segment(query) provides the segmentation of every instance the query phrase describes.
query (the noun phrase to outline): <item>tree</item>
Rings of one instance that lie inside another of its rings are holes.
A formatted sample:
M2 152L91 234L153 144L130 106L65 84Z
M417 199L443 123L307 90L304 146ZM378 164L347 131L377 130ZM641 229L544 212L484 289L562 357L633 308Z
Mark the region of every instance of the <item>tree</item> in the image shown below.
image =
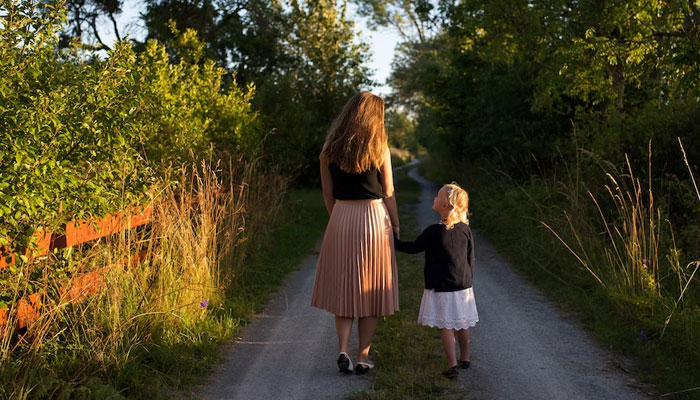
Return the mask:
M58 51L58 34L65 10L58 4L40 9L30 0L4 2L0 15L0 127L0 249L9 246L19 253L26 247L36 229L43 228L56 233L67 220L99 216L140 203L155 177L169 165L181 165L221 152L239 151L251 157L257 157L261 138L257 116L251 106L253 87L242 89L235 85L222 91L222 79L226 72L212 61L202 59L203 47L192 30L177 34L175 44L181 61L171 62L162 44L150 40L143 52L136 54L128 42L119 42L104 61L84 54L82 50Z
M230 0L215 2L208 0L198 0L193 2L184 0L147 0L147 10L143 17L148 31L148 38L156 39L166 44L172 42L173 35L169 27L169 21L173 20L179 29L194 29L205 46L208 57L212 58L221 66L231 71L236 70L239 83L243 85L260 80L277 67L285 56L281 51L279 44L283 37L284 16L281 2L274 0Z
M368 79L368 69L364 64L368 57L368 46L364 43L356 43L356 34L353 22L346 18L346 2L338 8L333 0L294 1L290 2L290 11L286 18L286 36L280 43L287 58L272 75L272 79L262 82L258 92L262 95L257 99L267 126L276 129L268 147L275 164L288 166L285 168L299 175L302 181L310 182L318 179L317 167L318 157L326 132L334 118L348 99L361 88L370 86L372 82Z
M327 128L333 117L348 98L362 87L371 85L366 68L363 64L368 56L367 44L357 43L353 22L346 18L346 2L337 3L330 0L291 1L285 8L277 0L231 0L224 2L212 2L205 0L193 3L184 3L180 0L150 0L145 17L150 36L171 44L171 33L162 26L172 19L178 27L197 29L199 38L205 43L205 52L222 66L236 73L237 83L241 85L256 83L255 107L260 111L263 125L269 132L265 152L270 162L307 181L318 175L315 170L317 156Z
M381 26L394 28L406 42L415 42L424 43L433 35L439 33L445 14L444 9L454 2L447 0L432 1L428 0L354 0L358 7L359 14L370 18L371 26L376 27Z
M123 0L65 0L65 6L67 11L68 23L61 34L60 39L60 47L65 48L69 47L71 41L75 38L82 42L86 42L98 50L109 50L112 48L103 39L100 34L98 27L104 27L106 21L109 25L118 42L122 40L122 36L116 18L122 12Z

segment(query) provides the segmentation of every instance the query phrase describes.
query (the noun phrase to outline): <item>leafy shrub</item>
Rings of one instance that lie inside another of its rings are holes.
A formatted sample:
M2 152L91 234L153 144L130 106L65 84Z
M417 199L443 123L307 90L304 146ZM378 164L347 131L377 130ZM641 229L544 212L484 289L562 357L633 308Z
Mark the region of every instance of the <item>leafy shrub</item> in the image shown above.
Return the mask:
M0 7L0 103L0 229L0 245L20 249L28 245L33 232L40 226L54 232L68 220L103 215L144 201L146 192L156 177L171 165L178 165L220 152L239 152L255 157L259 146L259 130L256 113L249 106L254 92L252 84L244 91L234 85L226 91L220 89L224 70L202 57L202 46L193 30L177 34L178 62L170 61L163 45L150 41L144 52L137 55L128 42L118 43L105 60L78 48L59 52L57 33L64 19L62 3L48 4L41 9L28 0L7 0Z

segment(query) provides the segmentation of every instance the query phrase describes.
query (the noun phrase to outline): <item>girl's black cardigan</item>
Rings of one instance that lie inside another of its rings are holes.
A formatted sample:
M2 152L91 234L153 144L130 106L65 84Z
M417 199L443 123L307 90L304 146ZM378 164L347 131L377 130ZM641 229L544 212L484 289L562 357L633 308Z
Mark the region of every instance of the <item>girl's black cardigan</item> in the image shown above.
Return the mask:
M474 256L473 236L470 227L464 223L460 222L454 225L452 229L448 230L441 224L435 224L428 227L422 232L414 242L404 242L398 239L394 240L396 250L412 254L425 251L425 263L424 270L425 288L441 292L459 291L472 287Z

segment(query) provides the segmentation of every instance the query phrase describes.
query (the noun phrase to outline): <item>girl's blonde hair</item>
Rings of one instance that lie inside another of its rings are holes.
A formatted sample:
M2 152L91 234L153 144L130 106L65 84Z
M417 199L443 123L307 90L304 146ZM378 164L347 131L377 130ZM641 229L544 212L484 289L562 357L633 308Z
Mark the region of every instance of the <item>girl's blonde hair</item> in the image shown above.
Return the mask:
M463 222L469 226L469 214L468 210L469 204L469 197L467 192L454 182L442 186L446 191L448 202L452 208L451 209L445 222L445 226L447 230L452 229L456 223Z
M355 173L363 172L373 168L380 168L383 162L383 158L387 143L387 137L384 124L385 103L383 99L369 92L362 92L353 96L345 105L343 109L333 122L327 134L320 156L337 165L344 171Z

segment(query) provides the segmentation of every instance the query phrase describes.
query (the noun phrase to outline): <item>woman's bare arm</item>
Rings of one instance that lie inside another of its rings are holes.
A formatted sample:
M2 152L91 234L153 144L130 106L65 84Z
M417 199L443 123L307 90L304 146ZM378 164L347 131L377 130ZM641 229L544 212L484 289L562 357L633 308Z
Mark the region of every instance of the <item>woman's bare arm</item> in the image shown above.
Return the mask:
M388 210L394 233L397 238L399 237L399 221L396 201L393 180L393 173L391 161L391 156L389 148L387 146L384 156L384 160L381 169L381 173L382 185L384 193L384 202Z
M336 200L333 196L333 188L332 177L330 173L328 160L324 157L321 158L320 167L321 181L324 200L327 210L330 216Z

